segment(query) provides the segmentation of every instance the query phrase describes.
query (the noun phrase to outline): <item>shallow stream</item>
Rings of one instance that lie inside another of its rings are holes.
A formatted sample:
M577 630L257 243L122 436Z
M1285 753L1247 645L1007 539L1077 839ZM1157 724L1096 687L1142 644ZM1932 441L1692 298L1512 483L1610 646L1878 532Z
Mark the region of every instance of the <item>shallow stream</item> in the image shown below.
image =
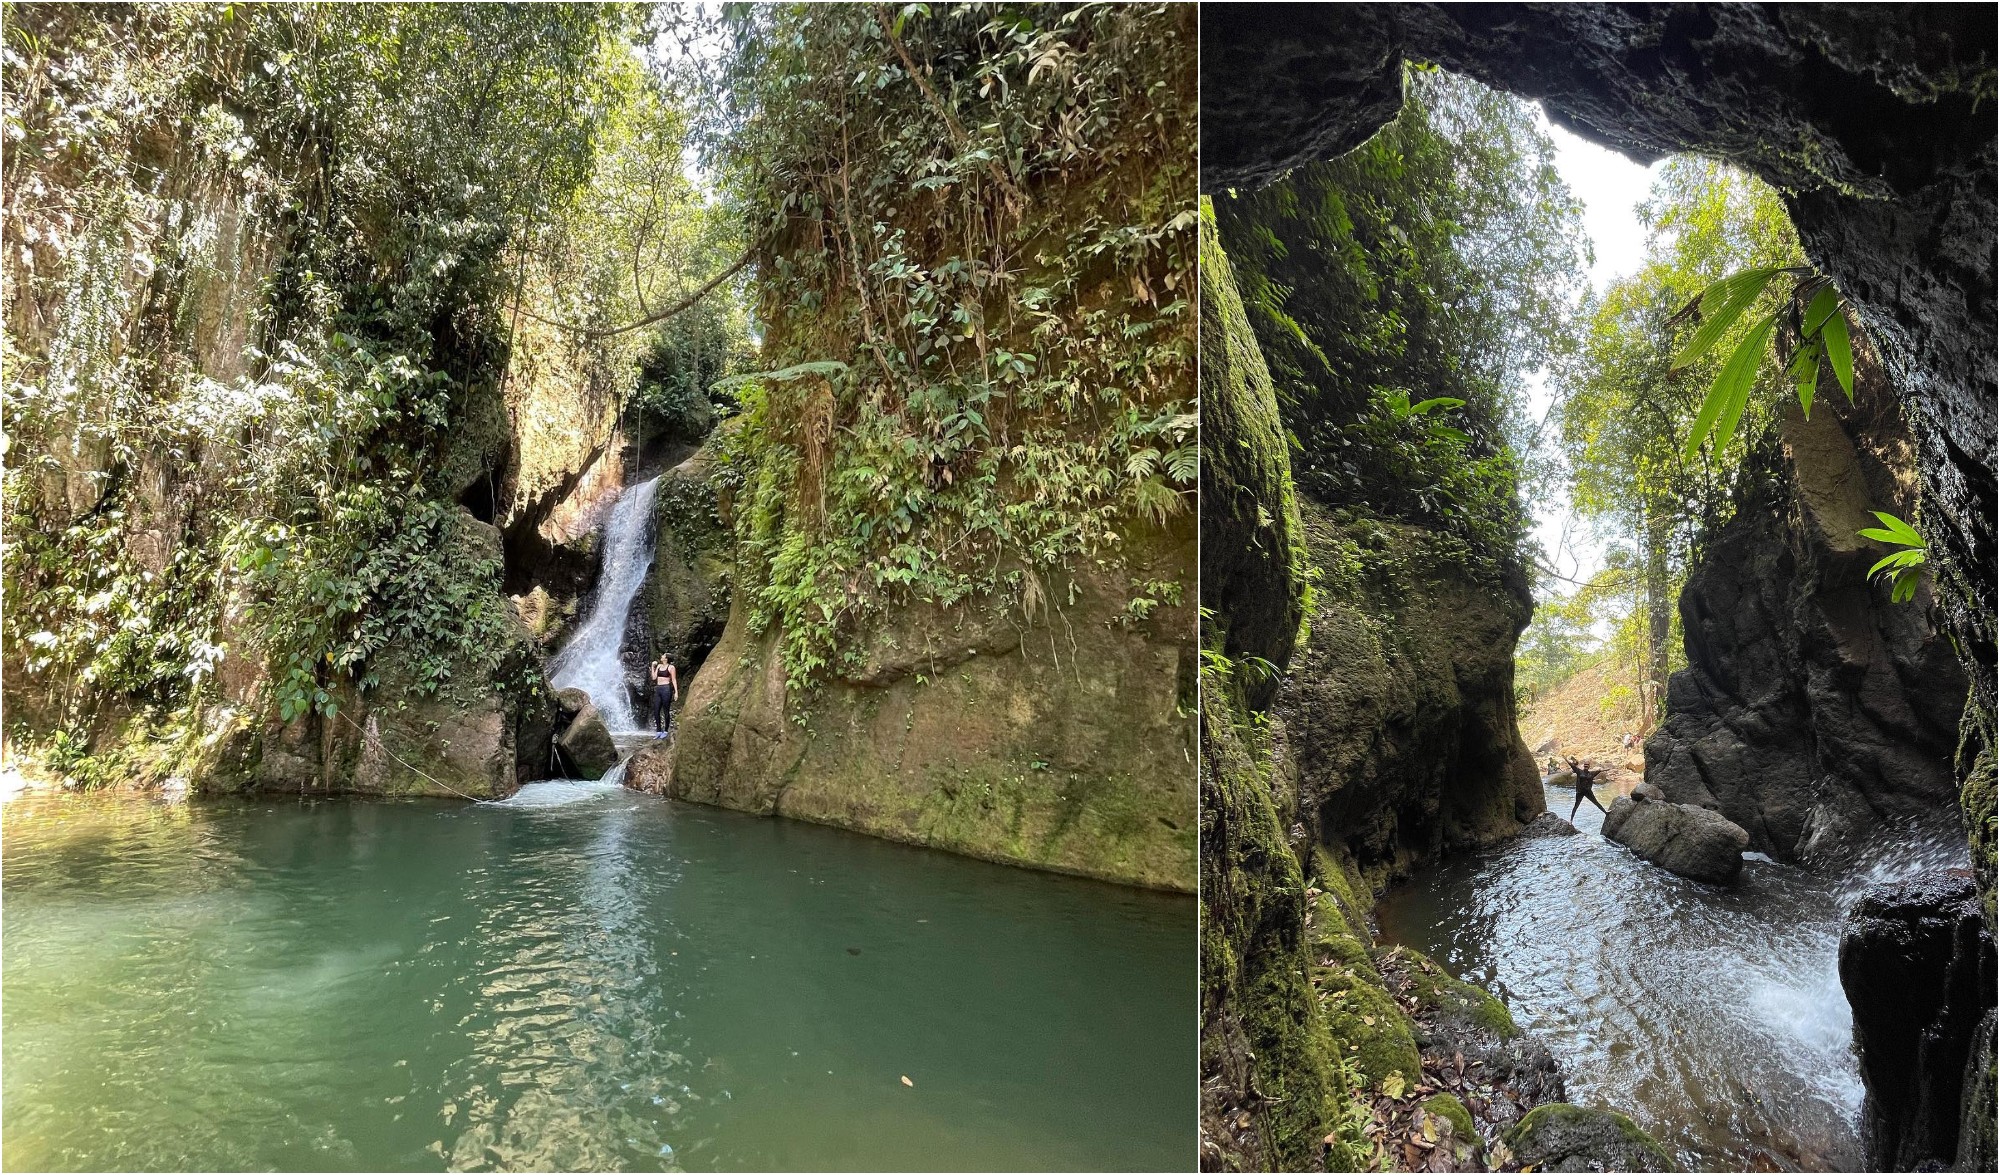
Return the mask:
M678 804L603 783L534 783L504 804L356 801L167 804L126 795L23 795L4 804L4 1165L9 1169L1182 1169L1195 1150L1195 914L1192 900L998 866L815 826Z
M1388 892L1378 909L1383 939L1417 948L1503 998L1522 1027L1538 1034L1561 1062L1571 1101L1622 1109L1679 1154L1688 1167L1715 1170L1861 1170L1858 1122L1862 1088L1851 1049L1852 1020L1836 969L1844 912L1861 891L1878 881L1965 862L1965 848L1946 831L1887 835L1863 861L1823 874L1750 855L1737 885L1720 888L1678 878L1600 837L1600 813L1586 804L1576 818L1581 836L1520 839L1443 864ZM1549 809L1566 816L1574 796L1567 788L1547 788Z

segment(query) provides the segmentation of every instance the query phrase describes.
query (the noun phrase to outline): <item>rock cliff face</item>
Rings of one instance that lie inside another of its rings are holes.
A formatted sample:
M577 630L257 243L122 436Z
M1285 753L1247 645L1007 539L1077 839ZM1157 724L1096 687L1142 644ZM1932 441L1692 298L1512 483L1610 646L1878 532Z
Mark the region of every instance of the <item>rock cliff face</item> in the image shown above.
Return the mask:
M1373 1148L1355 1124L1355 1103L1419 1080L1436 1058L1479 1056L1530 1104L1563 1094L1548 1054L1520 1035L1498 1001L1406 953L1377 950L1368 916L1374 885L1442 852L1514 833L1543 805L1533 766L1514 726L1512 647L1529 614L1524 583L1480 581L1459 562L1432 557L1422 529L1360 518L1346 522L1294 492L1284 424L1260 348L1211 220L1205 220L1200 281L1203 306L1203 634L1208 660L1202 696L1202 1166L1206 1169L1357 1169ZM1309 568L1359 564L1366 571L1323 576L1308 605ZM1480 1028L1448 1031L1473 1008ZM1477 1142L1467 1115L1463 1142Z
M1829 857L1855 847L1885 821L1934 815L1955 807L1957 788L1952 762L1967 685L1946 638L1932 627L1928 586L1908 605L1890 604L1885 586L1867 582L1866 572L1883 551L1854 532L1875 524L1870 508L1911 516L1915 502L1909 471L1911 441L1880 378L1864 381L1854 406L1825 402L1808 422L1791 403L1781 421L1781 444L1766 445L1744 470L1735 516L1707 544L1682 593L1681 608L1689 664L1669 682L1666 719L1647 744L1647 778L1675 801L1716 809L1750 832L1753 848L1784 859Z
M787 687L775 632L753 633L740 603L687 693L673 744L645 748L628 764L627 785L681 799L823 823L995 860L1168 889L1192 890L1196 873L1191 723L1195 674L1193 601L1162 606L1140 621L1127 611L1130 586L1123 574L1052 585L1050 610L1033 615L912 605L876 628L860 669L799 691ZM1193 575L1194 535L1186 518L1174 532L1135 537L1125 555L1141 581L1187 582Z
M1299 785L1299 812L1310 824L1318 842L1345 848L1376 887L1448 852L1493 842L1517 832L1546 807L1534 764L1517 730L1513 693L1513 651L1532 609L1524 579L1484 582L1448 558L1432 558L1420 528L1362 521L1343 528L1323 505L1301 498L1307 548L1316 566L1332 566L1343 543L1375 541L1388 551L1366 579L1345 588L1327 583L1317 594L1307 644L1295 655L1275 707L1285 721Z

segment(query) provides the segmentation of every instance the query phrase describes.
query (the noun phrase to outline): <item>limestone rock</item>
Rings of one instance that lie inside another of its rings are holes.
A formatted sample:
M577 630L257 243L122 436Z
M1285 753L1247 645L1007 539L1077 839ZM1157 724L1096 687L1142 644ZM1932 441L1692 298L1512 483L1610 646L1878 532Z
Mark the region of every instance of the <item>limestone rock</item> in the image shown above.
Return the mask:
M1534 1109L1502 1137L1520 1165L1540 1171L1577 1172L1593 1171L1670 1172L1682 1170L1672 1155L1621 1112L1554 1102Z
M1743 829L1720 814L1700 807L1649 800L1636 802L1629 795L1615 798L1602 821L1603 836L1624 845L1642 858L1682 876L1713 883L1732 882L1742 871L1742 854L1749 844L1749 836Z

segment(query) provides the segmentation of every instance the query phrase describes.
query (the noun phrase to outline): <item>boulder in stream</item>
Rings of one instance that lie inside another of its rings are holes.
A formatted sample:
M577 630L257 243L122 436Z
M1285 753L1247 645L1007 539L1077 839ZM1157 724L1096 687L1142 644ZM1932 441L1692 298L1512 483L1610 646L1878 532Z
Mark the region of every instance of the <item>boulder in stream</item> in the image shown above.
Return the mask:
M1604 837L1626 846L1642 858L1682 876L1713 883L1728 883L1741 874L1742 854L1750 843L1748 832L1717 812L1695 806L1622 796L1613 801L1601 824Z
M596 705L586 703L558 740L567 766L583 779L600 779L619 762L618 749Z
M1519 835L1524 839L1532 839L1552 837L1564 837L1578 835L1580 831L1567 820L1553 812L1543 812L1527 825Z
M1540 1171L1580 1172L1589 1171L1671 1172L1681 1169L1672 1156L1623 1113L1565 1103L1549 1103L1536 1108L1502 1136L1518 1165Z

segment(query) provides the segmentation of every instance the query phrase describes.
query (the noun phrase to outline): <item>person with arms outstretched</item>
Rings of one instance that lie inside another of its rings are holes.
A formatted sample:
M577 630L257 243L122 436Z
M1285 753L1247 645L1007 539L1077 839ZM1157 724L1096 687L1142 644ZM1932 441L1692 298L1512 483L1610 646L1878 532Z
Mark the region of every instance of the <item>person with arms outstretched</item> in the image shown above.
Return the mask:
M1607 810L1594 794L1594 785L1597 779L1602 773L1603 769L1592 769L1587 759L1581 764L1572 756L1566 759L1574 778L1575 799L1569 820L1573 823L1580 804L1587 799L1603 813Z

